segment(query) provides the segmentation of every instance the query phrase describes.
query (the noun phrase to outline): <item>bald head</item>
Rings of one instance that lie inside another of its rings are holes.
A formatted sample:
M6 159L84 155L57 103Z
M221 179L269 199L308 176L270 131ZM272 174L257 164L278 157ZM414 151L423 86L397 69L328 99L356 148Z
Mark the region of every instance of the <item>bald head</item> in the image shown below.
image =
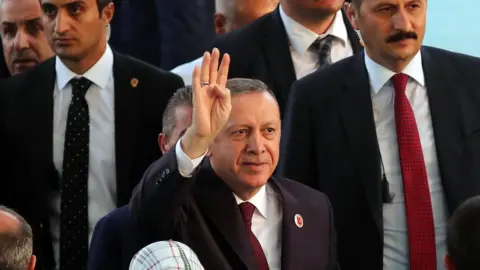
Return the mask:
M34 270L36 259L33 255L33 239L32 230L28 223L19 215L14 211L3 206L0 206L0 269L5 270L30 269Z
M277 7L279 0L216 0L215 29L217 34L224 34L247 25L266 14L273 11Z
M0 234L7 233L14 233L19 230L18 229L20 224L20 220L16 217L16 215L11 212L4 209L0 208Z

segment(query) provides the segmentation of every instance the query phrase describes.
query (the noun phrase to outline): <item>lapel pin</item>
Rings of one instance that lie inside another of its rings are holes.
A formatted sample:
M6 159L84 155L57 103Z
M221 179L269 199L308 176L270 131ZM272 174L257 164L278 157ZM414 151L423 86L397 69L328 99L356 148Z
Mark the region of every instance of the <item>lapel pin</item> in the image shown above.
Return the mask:
M136 88L139 82L137 78L132 78L130 82L132 87L135 88Z
M296 225L298 228L302 228L304 224L303 218L300 214L296 214L294 217L294 221Z

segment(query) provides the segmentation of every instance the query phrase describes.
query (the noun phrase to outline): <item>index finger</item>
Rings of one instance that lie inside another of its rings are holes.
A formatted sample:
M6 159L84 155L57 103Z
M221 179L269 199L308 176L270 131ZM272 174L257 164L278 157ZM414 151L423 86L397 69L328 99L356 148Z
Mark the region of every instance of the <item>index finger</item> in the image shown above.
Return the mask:
M217 82L221 87L225 87L228 79L229 66L230 62L230 57L227 53L223 55L222 60L218 74L218 77Z

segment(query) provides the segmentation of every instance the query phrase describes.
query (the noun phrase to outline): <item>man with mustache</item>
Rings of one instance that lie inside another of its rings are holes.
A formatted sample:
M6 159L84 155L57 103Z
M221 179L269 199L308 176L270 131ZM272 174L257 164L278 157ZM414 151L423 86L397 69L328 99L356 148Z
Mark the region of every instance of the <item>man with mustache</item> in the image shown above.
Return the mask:
M34 68L5 80L0 88L4 95L0 101L0 203L16 210L31 224L34 236L34 249L38 259L38 269L86 269L89 242L96 222L109 212L129 202L133 187L137 184L146 168L162 155L157 143L162 126L161 119L168 100L183 83L180 77L114 51L107 43L107 27L114 13L114 6L111 0L41 0L43 26L49 43L56 55Z
M42 12L40 4L38 0L0 0L0 34L2 41L4 57L8 70L11 75L15 75L24 71L32 68L54 55L52 50L49 45L45 34L41 19Z
M374 270L387 269L444 269L443 259L446 251L445 239L447 219L462 201L480 192L480 106L480 59L421 45L425 34L427 0L353 0L347 11L354 27L360 31L365 44L365 52L304 78L293 85L286 115L279 173L283 176L298 180L326 193L332 202L338 236L339 261L343 270L357 269L364 266Z

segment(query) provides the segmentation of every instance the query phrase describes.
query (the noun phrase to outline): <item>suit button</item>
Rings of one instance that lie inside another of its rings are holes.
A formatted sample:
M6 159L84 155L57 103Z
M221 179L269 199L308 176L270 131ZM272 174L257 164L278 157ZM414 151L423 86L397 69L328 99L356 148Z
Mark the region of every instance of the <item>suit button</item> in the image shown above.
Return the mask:
M168 175L170 172L171 171L167 168L165 171L166 174Z
M43 223L40 223L39 226L42 230L43 228Z

